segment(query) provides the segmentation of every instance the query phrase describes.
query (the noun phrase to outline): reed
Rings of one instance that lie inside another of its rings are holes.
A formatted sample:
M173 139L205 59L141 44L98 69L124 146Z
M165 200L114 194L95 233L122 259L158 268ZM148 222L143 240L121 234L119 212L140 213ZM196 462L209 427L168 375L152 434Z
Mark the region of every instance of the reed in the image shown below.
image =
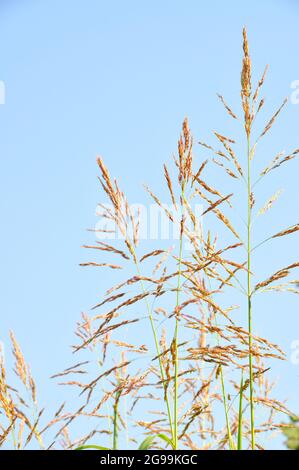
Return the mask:
M286 99L261 131L256 132L256 117L265 106L265 99L260 97L268 67L254 88L247 33L244 28L241 79L241 120L219 93L219 99L232 126L238 126L239 140L213 131L214 144L199 141L197 146L186 117L183 124L172 166L164 164L164 182L168 195L168 205L147 186L146 191L151 201L179 233L176 248L162 242L145 252L140 239L140 213L134 212L117 180L112 178L102 158L98 158L99 184L110 205L102 204L100 217L108 226L89 230L96 235L110 234L109 240L98 239L83 246L94 257L82 262L80 266L112 272L115 282L95 303L88 314L83 312L75 331L77 342L72 348L76 356L83 355L75 364L52 376L62 385L78 391L75 411L67 410L67 404L62 404L50 419L41 424L44 417L37 404L35 383L15 337L11 335L16 378L28 395L33 418L27 416L29 406L19 389L8 384L5 363L1 361L0 405L5 421L1 422L0 443L24 448L34 441L42 448L87 449L121 449L126 435L126 446L141 450L152 448L181 449L264 449L262 437L270 431L283 429L282 416L295 416L287 407L272 396L273 385L269 377L268 360L285 360L285 354L278 345L256 334L254 326L255 310L254 299L256 295L272 291L298 293L298 279L291 277L299 266L296 260L260 280L252 255L267 243L280 241L287 236L295 236L299 229L299 223L281 229L256 244L253 221L265 215L274 205L280 194L276 191L259 210L254 192L257 184L281 166L293 161L299 153L299 148L286 154L279 152L264 169L258 171L258 144L271 130L286 103ZM214 185L216 171L229 181L229 194ZM88 432L84 436L71 434L75 421L83 422ZM246 205L245 229L239 224L237 216L244 201ZM200 215L194 209L198 202L204 207ZM111 241L111 235L120 233L121 237ZM238 152L236 143L247 150ZM49 445L43 444L47 433ZM185 242L191 248L184 251Z

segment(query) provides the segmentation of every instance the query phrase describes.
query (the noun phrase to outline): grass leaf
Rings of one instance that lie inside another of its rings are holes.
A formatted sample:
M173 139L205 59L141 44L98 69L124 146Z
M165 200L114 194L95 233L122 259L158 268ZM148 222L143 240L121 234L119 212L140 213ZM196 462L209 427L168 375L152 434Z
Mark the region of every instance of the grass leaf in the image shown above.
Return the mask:
M74 450L86 450L90 449L97 450L112 450L110 449L109 448L96 445L82 445L84 446L80 446Z
M237 450L242 450L242 437L243 417L243 372L242 370L241 383L240 382L239 402L239 406L238 425L238 433Z
M138 449L139 450L148 450L157 438L164 440L165 442L173 448L174 448L174 446L171 440L165 435L160 433L160 434L149 436L141 443Z

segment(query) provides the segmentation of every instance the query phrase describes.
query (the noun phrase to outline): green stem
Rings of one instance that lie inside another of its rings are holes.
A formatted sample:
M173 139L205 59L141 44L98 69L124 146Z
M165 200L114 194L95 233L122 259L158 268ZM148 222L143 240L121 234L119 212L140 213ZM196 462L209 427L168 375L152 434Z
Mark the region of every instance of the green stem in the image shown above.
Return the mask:
M177 313L177 308L178 310L180 300L181 280L182 257L183 251L183 231L181 226L180 231L179 259L178 270L178 279L176 301L176 316L174 337L175 355L175 360L174 383L174 439L173 437L174 449L177 450L178 448L178 387L179 362L178 353L179 327L179 321ZM182 218L183 220L184 211L185 186L183 182L182 187L181 198Z
M178 378L179 368L178 351L179 329L179 321L176 315L175 331L174 335L175 353L175 363L174 386L174 449L176 450L178 446ZM182 247L182 238L180 244L179 267L178 281L177 292L177 299L176 306L179 307L179 291L181 287L181 277L180 273L181 269Z
M15 428L13 424L11 432L13 442L14 450L17 450L17 444L15 432Z
M238 427L238 450L242 450L242 438L243 418L243 372L242 370L241 382L240 386L239 405Z
M248 179L247 177L248 185L248 209L247 232L247 287L248 309L248 321L249 343L249 364L250 386L250 407L251 441L251 447L253 451L255 447L254 411L253 368L252 345L252 322L251 281L251 214L252 210L251 205L251 158L250 139L250 135L248 135L247 140L247 150L248 172Z
M225 386L224 380L223 369L221 364L220 366L220 376L221 380L222 396L224 406L226 423L228 437L230 450L234 450L236 448L235 447L232 436L231 431L229 419L228 409L227 402Z
M149 318L153 335L156 349L156 353L158 357L161 377L162 382L165 395L165 398L170 429L172 440L174 439L174 435L173 428L171 410L170 405L168 397L167 388L165 380L165 375L164 371L161 356L161 352L157 332L155 326L153 317L151 309L147 298L145 298L145 302L147 307L148 313ZM135 255L135 263L138 274L141 278L141 274L138 261ZM143 293L146 292L143 281L140 279L140 283Z
M117 450L118 446L118 408L120 397L121 396L120 392L117 392L115 399L115 402L113 407L114 411L113 418L113 450Z
M230 450L235 450L235 446L231 431L230 423L229 418L229 410L227 404L226 391L224 378L223 369L222 365L220 364L219 368L221 384L222 397L225 414L226 426L227 430L227 434L229 442L229 446ZM217 338L217 345L220 346L220 340L218 332L216 336ZM216 327L218 327L217 319L215 314L215 319Z

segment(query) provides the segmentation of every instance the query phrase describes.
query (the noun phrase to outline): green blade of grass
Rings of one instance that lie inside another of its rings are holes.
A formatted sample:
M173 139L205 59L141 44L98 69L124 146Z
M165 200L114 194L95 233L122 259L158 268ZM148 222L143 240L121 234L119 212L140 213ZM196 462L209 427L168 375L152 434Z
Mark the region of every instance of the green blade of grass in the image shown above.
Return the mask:
M97 450L112 450L110 449L109 448L96 445L82 445L84 446L80 446L77 448L73 450L86 450L90 449Z
M240 385L239 400L239 407L238 426L238 433L237 450L242 450L242 437L243 417L243 370L242 372L241 381Z
M155 440L156 439L158 438L163 440L174 449L174 445L172 441L165 435L160 433L160 434L149 436L141 443L138 449L139 450L146 450L150 449L151 446Z
M227 402L225 387L223 372L222 366L220 366L220 375L221 381L222 395L225 414L227 432L230 450L235 450L235 446L231 432L229 417Z

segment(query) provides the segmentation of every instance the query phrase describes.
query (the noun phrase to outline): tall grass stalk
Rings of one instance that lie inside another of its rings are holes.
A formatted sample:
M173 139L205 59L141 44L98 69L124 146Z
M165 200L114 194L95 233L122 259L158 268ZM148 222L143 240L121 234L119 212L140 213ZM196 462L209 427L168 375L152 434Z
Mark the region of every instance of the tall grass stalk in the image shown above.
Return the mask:
M115 400L113 408L113 450L117 450L118 448L118 410L119 402L121 395L121 393L120 392L116 392Z
M250 133L248 133L247 138L247 292L248 314L248 322L249 344L249 369L250 391L250 418L251 440L251 447L253 451L255 448L255 434L254 411L254 387L253 368L252 345L252 302L251 295L252 297L251 288L251 227L252 205L251 171L251 164L252 154L250 146Z
M185 190L185 184L183 181L182 185L181 198L181 206L182 214L180 235L179 250L178 275L177 291L176 300L176 311L175 330L174 334L175 356L175 361L174 368L175 366L174 379L174 438L173 436L174 449L178 448L178 387L179 362L178 351L179 327L178 310L180 303L181 277L181 273L183 253L183 236L184 212Z
M223 369L221 365L220 366L220 370L221 386L223 403L225 414L226 425L228 438L229 442L229 446L230 450L235 450L235 446L234 444L232 435L231 430L229 416L227 402L226 392L224 378Z
M219 370L221 385L221 390L223 405L224 409L226 426L229 445L230 450L234 450L236 448L235 447L231 431L230 421L229 416L229 412L227 403L227 399L225 383L222 364L219 365ZM220 339L218 333L217 335L217 343L219 347L220 345ZM218 326L217 320L215 320L216 325Z
M172 419L171 408L167 389L165 379L165 375L162 362L161 355L161 351L158 338L151 307L147 298L145 298L146 307L147 309L153 336L157 355L158 356L159 366L161 378L163 384L165 403L166 401L167 412L170 430L172 440L174 443L174 431ZM134 257L136 269L139 276L141 277L141 273L139 265L136 254ZM147 292L146 291L143 280L141 278L140 282L141 288L143 293Z
M243 424L243 390L244 384L243 375L243 371L242 371L239 396L239 401L238 420L238 439L237 450L242 450L242 444Z

